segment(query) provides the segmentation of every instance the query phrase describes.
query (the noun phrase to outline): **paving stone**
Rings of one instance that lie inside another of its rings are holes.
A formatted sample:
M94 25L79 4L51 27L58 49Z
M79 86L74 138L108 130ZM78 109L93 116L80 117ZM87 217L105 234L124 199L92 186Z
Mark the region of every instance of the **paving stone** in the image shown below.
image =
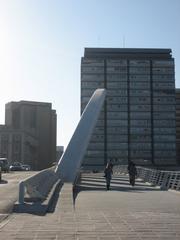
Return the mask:
M100 174L85 175L81 187L86 191L81 191L76 198L75 210L72 204L72 193L68 193L72 189L69 184L64 188L57 203L56 212L42 216L26 214L13 214L9 217L7 222L3 221L0 226L0 240L43 240L49 239L56 240L109 240L140 240L167 239L175 240L180 239L180 199L178 194L172 192L164 191L154 188L139 181L137 182L138 186L133 189L128 186L128 178L124 174L121 178L115 175L115 182L110 191L92 189L94 185L101 186L105 184L104 180ZM83 183L87 185L85 189ZM94 184L91 186L90 182ZM120 187L118 191L118 186Z

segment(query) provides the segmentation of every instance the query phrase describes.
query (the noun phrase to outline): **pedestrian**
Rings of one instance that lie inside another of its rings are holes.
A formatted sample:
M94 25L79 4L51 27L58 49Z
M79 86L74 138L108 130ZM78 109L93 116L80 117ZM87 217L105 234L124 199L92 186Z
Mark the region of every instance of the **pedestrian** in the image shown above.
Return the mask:
M106 187L108 191L110 189L110 185L113 172L111 163L107 163L106 167L104 171L104 175L105 173L104 177L106 178Z
M135 184L135 179L137 175L137 171L136 166L134 162L130 161L128 165L129 180L130 183L133 187Z
M113 171L113 161L111 159L109 162L109 165Z

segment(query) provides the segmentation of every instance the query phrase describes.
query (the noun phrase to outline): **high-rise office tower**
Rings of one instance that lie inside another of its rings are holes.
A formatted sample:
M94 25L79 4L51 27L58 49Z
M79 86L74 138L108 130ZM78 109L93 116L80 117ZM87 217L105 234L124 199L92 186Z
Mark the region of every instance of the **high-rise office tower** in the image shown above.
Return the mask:
M180 89L178 89L180 88L176 89L176 149L177 163L180 164Z
M86 48L81 63L81 114L95 89L100 88L107 88L107 95L105 103L90 141L86 155L84 159L84 165L89 166L98 166L106 164L110 159L116 163L126 163L131 160L138 164L172 165L176 164L176 133L175 90L174 59L172 58L170 49L133 49L91 48Z

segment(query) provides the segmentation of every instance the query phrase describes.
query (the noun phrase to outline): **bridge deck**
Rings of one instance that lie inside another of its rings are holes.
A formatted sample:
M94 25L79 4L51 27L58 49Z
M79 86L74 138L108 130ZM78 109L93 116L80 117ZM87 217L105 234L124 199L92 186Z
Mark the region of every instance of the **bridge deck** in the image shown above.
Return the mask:
M87 174L83 176L79 194L77 195L75 209L72 208L69 201L71 187L66 185L58 200L56 207L56 211L45 216L41 216L26 214L12 214L10 218L0 224L0 240L22 239L37 240L41 239L86 240L98 240L117 239L121 240L130 239L142 240L163 239L180 239L180 194L166 191L162 191L158 188L152 187L138 180L134 188L128 185L128 176L122 175L113 177L111 190L106 192L104 180L101 174Z

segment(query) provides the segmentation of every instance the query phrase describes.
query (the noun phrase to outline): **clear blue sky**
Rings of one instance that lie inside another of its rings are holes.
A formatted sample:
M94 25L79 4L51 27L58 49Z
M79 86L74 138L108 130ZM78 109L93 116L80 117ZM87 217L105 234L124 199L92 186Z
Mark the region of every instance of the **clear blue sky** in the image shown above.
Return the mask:
M54 108L57 112L57 144L66 146L79 120L80 114L80 61L86 47L123 47L123 37L126 48L171 48L175 59L176 67L176 87L180 87L180 0L68 0L0 0L0 90L0 123L4 124L4 117L5 103L12 101L28 100L35 101L51 102Z

